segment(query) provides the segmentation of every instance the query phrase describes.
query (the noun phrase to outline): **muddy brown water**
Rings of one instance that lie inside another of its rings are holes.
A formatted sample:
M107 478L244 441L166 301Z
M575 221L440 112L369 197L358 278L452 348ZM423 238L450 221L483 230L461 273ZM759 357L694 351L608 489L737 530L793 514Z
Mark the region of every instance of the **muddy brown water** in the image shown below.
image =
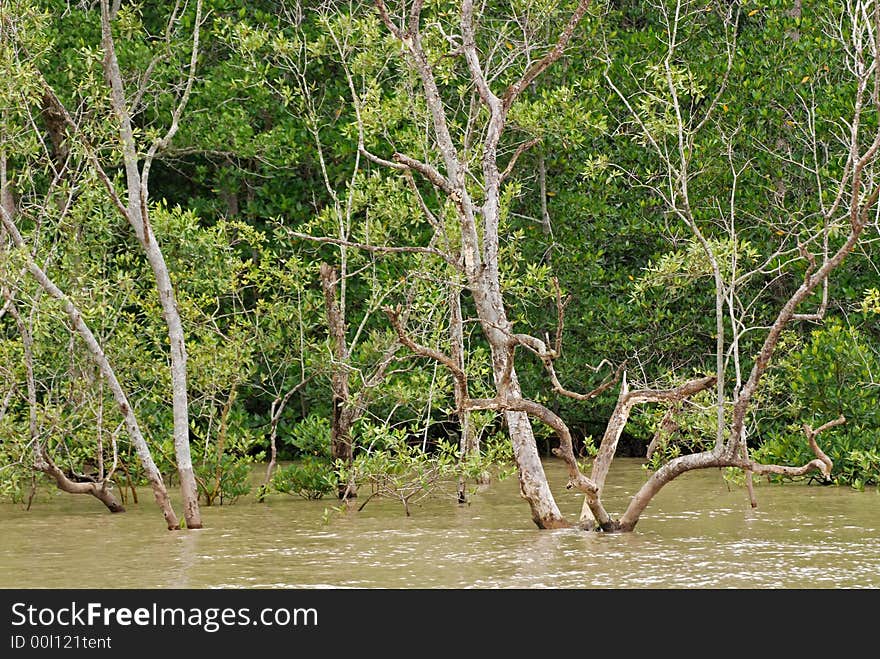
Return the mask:
M759 508L751 510L744 488L729 486L717 469L688 473L665 488L646 511L633 534L595 534L574 530L540 531L530 522L528 506L519 496L515 477L491 484L462 507L443 499L417 505L409 518L395 501L373 501L361 512L332 512L335 500L310 501L274 494L262 505L251 495L230 506L203 508L204 530L165 532L161 515L146 490L126 514L110 515L91 497L60 495L41 500L26 512L21 505L0 504L0 588L609 588L880 588L880 493L799 483L756 486ZM638 459L616 459L606 483L606 506L618 515L646 475ZM544 463L563 513L576 519L582 498L564 489L565 474L560 460Z

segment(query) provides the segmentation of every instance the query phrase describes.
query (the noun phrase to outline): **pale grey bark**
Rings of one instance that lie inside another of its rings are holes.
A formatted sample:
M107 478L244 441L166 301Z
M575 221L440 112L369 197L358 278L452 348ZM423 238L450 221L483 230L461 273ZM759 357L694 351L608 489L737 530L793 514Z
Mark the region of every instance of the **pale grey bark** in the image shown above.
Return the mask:
M831 473L833 469L833 462L818 445L816 438L819 433L834 427L844 424L846 420L843 415L822 425L816 430L806 423L802 426L810 448L817 458L804 465L798 466L765 465L752 462L752 471L757 475L773 474L787 476L801 476L815 469L821 473L826 483L831 481Z
M850 133L843 138L843 171L836 183L836 193L832 198L820 193L817 204L821 209L825 225L806 241L796 228L788 237L798 246L793 260L800 259L807 269L802 283L782 306L767 328L763 343L745 382L740 377L739 337L745 324L735 314L734 296L739 285L763 271L761 266L750 272L739 274L734 256L731 275L722 275L719 260L691 212L688 183L695 175L689 171L689 156L697 132L708 122L710 110L695 127L683 120L676 90L671 81L671 63L675 54L680 14L668 15L670 36L665 67L670 107L675 120L677 145L658 144L629 100L610 81L664 166L669 188L648 185L667 205L670 212L680 218L703 247L715 279L718 379L716 408L718 413L716 443L712 450L675 458L655 472L633 497L619 521L619 530L632 531L650 501L664 485L687 471L713 467L734 467L745 471L749 487L752 474L772 473L793 476L818 468L827 478L831 467L821 456L813 434L810 444L818 458L803 466L762 465L750 460L746 442L746 418L784 330L792 320L820 320L827 304L827 278L854 249L869 223L876 220L878 193L874 172L880 141L880 132L862 116L869 110L875 113L880 106L880 76L880 5L856 1L844 8L836 37L845 47L850 58L847 68L853 75L856 88L852 115L847 121ZM728 305L734 334L732 348L737 378L731 401L725 400L724 381L725 363L724 304ZM829 248L829 225L842 218L849 221L848 233L835 251ZM817 313L805 314L796 311L821 284L824 298ZM735 181L730 200L730 217L724 218L732 241L737 241L735 191L737 172L731 163ZM729 17L728 67L730 71L735 47L736 18ZM813 109L805 103L808 116L806 142L817 142ZM804 171L817 178L818 190L824 190L820 165L814 161L804 164ZM805 245L822 243L821 261ZM784 252L779 248L767 261L775 260ZM755 506L754 494L750 487L750 500ZM726 76L718 92L726 85ZM805 429L810 440L812 430Z
M195 529L202 527L197 485L192 463L189 441L189 425L187 379L187 357L183 327L169 270L149 221L149 206L148 181L150 165L158 151L167 147L178 128L181 114L187 103L194 79L201 21L201 0L197 3L191 60L185 89L173 113L170 127L164 137L153 142L144 157L143 167L139 167L139 154L132 126L131 113L125 98L122 76L117 59L111 25L111 11L107 0L102 0L102 45L104 52L103 69L111 94L111 102L119 126L128 200L124 214L140 243L153 273L170 344L174 448L182 496L185 522L188 528Z
M792 319L798 306L839 266L856 245L869 219L869 214L877 202L880 187L874 187L862 201L855 202L850 234L842 245L816 272L808 273L801 285L783 306L769 330L749 375L734 403L728 439L720 446L710 451L680 457L672 460L653 474L634 496L620 520L621 530L632 530L650 501L666 484L686 471L705 468L730 466L757 473L785 473L785 468L763 465L750 461L743 450L745 417L751 406L753 397L776 349L782 331ZM857 194L860 180L858 171L873 157L869 150L865 157L859 158L854 186ZM875 145L880 146L880 138Z
M607 475L616 453L618 443L633 408L639 404L665 402L678 403L699 392L711 387L717 380L713 375L692 380L679 387L667 390L644 390L630 391L625 376L622 384L617 403L608 423L593 464L591 477L601 495ZM579 524L585 527L591 527L594 521L588 500L584 501Z
M578 489L586 494L592 511L601 526L607 530L612 530L616 527L598 497L598 489L591 479L582 474L575 458L572 439L569 429L563 420L545 406L521 396L518 387L511 386L511 380L515 375L513 368L513 358L516 348L521 343L514 337L508 337L504 368L497 380L498 395L491 399L475 399L467 397L462 402L461 406L464 411L477 410L494 410L509 415L515 414L522 415L525 419L536 418L554 430L560 442L559 448L554 450L554 454L563 459L568 467L569 478L568 487ZM444 365L450 372L455 380L457 389L466 393L468 389L467 376L454 359L438 350L418 344L409 337L400 316L400 309L385 308L386 312L402 344L417 354L434 360ZM535 517L536 506L532 505L533 519L540 528L558 528L571 526L561 515L556 519ZM521 456L516 454L516 444L514 443L515 457L521 473L526 472L531 465L521 466ZM545 478L543 484L525 481L530 485L547 486ZM521 490L525 494L522 475L520 479Z
M124 420L129 435L141 462L157 503L161 509L169 531L179 528L178 520L173 508L161 475L155 463L127 397L114 371L101 346L84 320L81 313L74 303L69 299L34 261L28 256L27 269L45 291L60 302L71 324L83 341L91 357L110 387ZM0 218L14 245L22 251L29 253L22 237L16 226L1 207ZM62 488L72 492L85 492L91 484L79 483L66 484L48 464L50 472Z
M731 421L727 419L724 383L725 357L725 306L733 290L725 281L721 263L691 213L688 190L690 153L695 133L707 124L725 89L736 48L736 9L728 16L727 69L705 115L685 125L673 78L672 63L678 39L675 29L670 28L669 54L664 63L665 80L678 130L672 144L660 146L624 96L609 82L628 107L650 143L667 166L670 190L657 191L700 242L712 267L716 287L717 377L701 378L669 391L623 391L594 465L593 479L581 474L571 451L571 437L563 421L547 409L522 397L513 360L516 345L528 348L542 360L557 393L584 401L593 395L566 391L554 373L553 362L560 354L562 319L555 349L536 338L514 333L505 311L499 282L498 241L501 184L512 165L500 173L497 160L498 148L510 107L524 88L560 55L590 2L581 2L554 47L543 58L528 66L524 75L498 96L491 88L476 46L473 0L462 0L460 52L465 58L473 85L489 116L483 135L480 183L482 199L478 206L464 181L470 175L467 161L461 159L449 130L445 108L422 44L419 29L422 2L414 0L397 20L391 18L383 0L373 0L383 22L400 43L410 65L419 76L444 170L396 152L391 162L372 155L365 149L362 124L358 147L372 162L418 172L455 204L461 234L460 269L473 298L479 320L490 347L497 394L494 399L468 400L467 409L492 409L505 413L520 475L521 490L539 527L565 526L539 461L528 416L539 419L555 430L561 445L557 453L569 466L569 485L586 493L586 510L603 530L631 531L651 498L670 480L691 469L731 466L754 472L795 473L749 461L742 421L783 329L795 316L795 310L853 248L866 223L869 210L877 203L877 189L861 194L861 170L873 161L880 144L880 134L863 154L858 137L861 98L857 102L850 156L842 180L852 181L851 212L852 233L835 254L824 253L821 267L812 263L802 286L788 301L769 330L765 344L748 379L743 383L738 374ZM620 520L612 520L600 502L601 488L632 406L640 402L674 402L716 383L717 431L713 450L675 459L653 474L633 498ZM466 377L455 359L407 339L404 326L388 311L403 344L415 352L445 364L466 391ZM867 78L880 70L880 51L874 38L873 63L860 86L860 96L868 89ZM844 199L844 182L827 217L831 217ZM739 355L733 355L739 373ZM732 345L738 350L738 333Z
M3 176L0 180L0 204L5 212L10 218L14 217L16 210L16 206L14 194L12 188L7 179L6 168L6 160L4 154L3 159L3 165L0 169L0 176Z
M463 0L461 6L462 51L475 87L490 116L483 138L481 167L482 201L478 208L466 184L468 166L461 159L451 134L443 100L421 41L420 23L423 1L413 0L399 26L391 17L383 0L373 0L384 24L403 46L407 60L419 77L445 173L428 164L396 152L393 163L367 155L375 162L402 165L421 174L453 202L457 211L461 236L461 266L475 305L480 324L490 346L495 383L500 399L522 399L521 392L509 345L512 326L507 317L501 292L498 257L499 247L500 187L504 177L498 166L498 147L511 106L524 89L560 57L590 4L590 0L581 0L553 47L539 60L528 67L521 78L509 85L499 97L492 91L484 73L475 42L474 7L472 0ZM519 409L502 408L517 465L521 494L529 502L534 522L541 528L553 528L567 525L554 499L545 475L528 415ZM477 226L477 214L482 218L482 229ZM359 147L365 152L361 134Z

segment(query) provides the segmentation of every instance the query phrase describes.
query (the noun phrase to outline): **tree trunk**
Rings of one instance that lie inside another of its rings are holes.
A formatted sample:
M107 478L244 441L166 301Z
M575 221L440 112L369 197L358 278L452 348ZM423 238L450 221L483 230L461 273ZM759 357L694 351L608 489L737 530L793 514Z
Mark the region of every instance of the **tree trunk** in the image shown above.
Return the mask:
M51 157L56 171L60 171L67 160L70 151L66 133L66 122L63 109L58 107L55 96L45 92L42 101L41 115L45 123L51 145Z
M475 456L479 457L479 447L478 438L472 431L469 411L464 407L468 394L460 380L454 378L454 396L460 431L460 461L466 461ZM458 285L452 285L449 292L450 314L450 333L451 357L461 371L465 372L465 366L463 340L463 323L460 299L461 291ZM467 503L466 484L465 476L459 476L457 499L459 503ZM478 482L483 483L488 481L488 475L480 474Z
M16 206L15 197L10 184L6 179L6 175L5 156L3 156L3 165L0 169L0 194L0 205L10 218L14 217L16 213Z
M538 168L539 190L541 206L541 217L542 231L545 236L550 236L552 233L552 228L547 199L546 176L546 167L544 150L541 148L538 154ZM548 252L549 256L553 252Z
M497 149L511 105L524 89L561 56L591 0L581 0L552 48L539 60L530 64L520 79L509 85L500 98L492 92L479 57L474 28L474 5L472 0L464 0L461 6L462 50L475 86L490 115L482 143L483 204L475 204L469 192L468 167L460 158L453 139L440 89L437 84L430 60L423 47L419 27L422 3L416 2L411 6L403 28L391 18L383 0L373 0L382 21L401 43L411 65L421 78L425 102L430 113L438 148L445 166L445 176L431 165L400 153L393 154L396 165L417 169L456 206L461 233L461 261L476 307L479 320L492 352L493 372L499 399L521 398L520 388L508 346L511 328L504 309L499 276L499 246L500 188L503 177L498 168ZM529 502L534 522L541 528L555 528L569 525L562 516L551 493L540 459L528 414L507 409L505 417L518 469L521 494ZM482 231L478 231L476 217L479 213L482 220ZM361 131L359 147L363 150L363 135ZM373 157L374 162L391 163ZM515 157L507 167L515 165Z
M565 527L569 525L562 515L551 492L540 458L529 417L524 412L506 411L505 417L517 467L521 494L529 503L533 520L539 528L548 529ZM488 277L481 277L470 285L483 330L489 342L492 354L493 370L498 395L503 397L522 398L521 391L515 369L508 366L508 338L511 328L503 306L497 269L485 268ZM509 368L509 381L503 391L502 377Z
M337 301L336 288L338 281L336 272L327 262L320 265L320 276L324 294L327 319L334 360L332 367L331 384L332 393L331 454L334 461L340 460L347 466L353 462L353 448L351 434L351 428L355 418L350 409L346 407L350 400L350 394L347 367L350 356L345 335L345 321ZM356 487L354 481L339 484L338 495L340 499L356 497Z
M174 446L183 502L186 527L195 529L202 528L198 499L198 492L189 445L189 426L187 388L186 354L183 329L168 268L149 222L147 176L148 166L157 145L146 159L143 173L138 167L139 156L112 35L110 8L105 0L101 3L102 13L102 44L104 51L103 69L111 94L111 104L118 118L128 199L125 216L142 246L155 278L157 290L169 339L172 383L173 431ZM166 144L177 128L174 122L165 139Z
M102 348L83 319L79 310L49 278L35 262L29 260L27 267L43 289L61 303L72 325L82 338L92 358L109 385L125 422L129 435L141 461L157 502L162 511L169 531L179 528L178 519L171 505L163 479L154 461L129 402ZM7 216L4 210L0 209L0 219L12 238L14 245L20 249L26 248L22 237L14 223Z
M598 451L593 463L591 478L596 485L599 497L601 496L605 480L616 453L618 443L633 408L639 404L648 403L669 402L674 406L693 395L710 387L717 381L716 376L709 376L692 380L676 388L667 390L644 390L630 391L625 374L624 375L618 401L610 418ZM596 522L589 506L589 501L585 499L580 518L580 526L590 527Z
M333 402L333 415L331 427L331 455L334 461L340 461L348 467L353 463L353 445L351 435L351 429L353 422L352 415L344 407L345 400L334 393ZM338 497L342 499L357 498L356 484L352 478L347 483L338 483Z
M148 225L144 223L147 228L147 235L142 243L155 276L157 289L169 336L172 383L173 431L175 454L183 504L183 514L187 528L194 529L202 528L198 498L198 491L190 452L187 382L187 356L185 347L183 326L179 313L167 266L158 244Z

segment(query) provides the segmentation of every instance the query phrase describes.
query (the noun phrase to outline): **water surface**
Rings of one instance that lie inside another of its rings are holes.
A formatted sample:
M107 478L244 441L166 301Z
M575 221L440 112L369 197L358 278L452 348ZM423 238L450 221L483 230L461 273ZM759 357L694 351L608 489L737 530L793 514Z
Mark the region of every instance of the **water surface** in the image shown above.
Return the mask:
M744 489L727 485L718 469L687 473L666 487L648 508L633 534L587 533L575 530L539 531L531 522L527 505L519 496L515 477L490 485L463 507L446 500L424 502L407 518L400 503L373 500L362 512L331 513L336 500L308 501L276 494L260 505L250 495L231 506L203 508L204 530L168 533L148 491L124 514L110 515L92 497L59 495L35 504L29 512L15 504L0 504L0 588L320 588L880 588L880 494L873 489L861 493L845 487L821 487L804 483L756 486L759 508L751 510ZM617 459L608 475L605 499L607 508L618 516L646 475L637 459ZM564 489L565 474L562 462L553 458L544 464L562 510L574 520L583 498Z

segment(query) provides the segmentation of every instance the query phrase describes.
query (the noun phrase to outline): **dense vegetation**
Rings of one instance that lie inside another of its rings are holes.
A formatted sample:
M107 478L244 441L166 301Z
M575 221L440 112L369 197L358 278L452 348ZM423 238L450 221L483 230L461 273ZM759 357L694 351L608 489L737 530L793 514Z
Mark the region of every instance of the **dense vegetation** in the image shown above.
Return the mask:
M461 406L453 372L405 343L454 354L457 300L461 306L461 362L474 400L494 397L493 354L463 275L445 259L462 241L453 197L417 167L403 167L397 153L435 165L444 159L418 73L373 3L204 1L151 3L7 0L0 9L0 186L5 217L0 245L0 495L21 502L58 480L35 464L47 459L75 483L108 481L125 504L148 477L118 402L66 309L27 270L35 263L75 305L111 363L165 483L180 478L168 319L140 239L130 227L132 185L126 146L133 145L145 218L167 264L185 336L188 440L200 503L209 505L284 492L310 498L379 494L409 503L484 478L489 467L512 459L502 410ZM559 60L524 88L510 110L498 149L501 182L498 260L506 314L516 332L551 342L564 322L554 373L567 390L605 389L586 400L558 395L541 358L520 344L516 368L523 393L568 423L579 460L594 457L624 381L632 389L668 389L708 374L723 381L672 405L635 408L616 451L647 456L652 472L679 455L710 449L724 430L778 310L848 237L849 136L861 79L853 73L848 10L861 8L870 25L875 4L826 0L772 0L733 2L607 0L591 3ZM832 482L859 488L880 483L880 309L873 160L867 162L863 196L873 211L851 254L806 297L784 329L746 415L743 441L761 463L803 465L815 457L801 427L817 428L843 415L847 422L824 431L817 440L833 463ZM464 57L458 3L424 2L420 34L460 157L479 172L488 117ZM578 2L487 2L480 10L475 46L498 90L515 83L556 41ZM123 96L115 99L108 79L102 5L118 59ZM868 153L878 124L878 105L861 112L859 144ZM536 443L543 456L561 444L557 431L535 422ZM268 470L261 488L250 486L251 466L271 459L291 463ZM459 455L462 422L480 450ZM120 98L132 121L130 140L120 133ZM827 214L840 188L844 206ZM481 178L466 181L479 199Z

